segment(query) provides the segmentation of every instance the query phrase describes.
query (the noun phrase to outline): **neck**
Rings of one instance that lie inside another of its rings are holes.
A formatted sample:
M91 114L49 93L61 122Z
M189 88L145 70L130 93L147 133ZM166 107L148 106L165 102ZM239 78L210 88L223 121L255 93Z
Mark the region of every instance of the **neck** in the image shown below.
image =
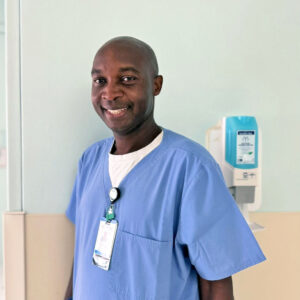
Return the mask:
M115 142L114 147L113 145L112 153L117 155L121 155L136 151L146 146L152 142L157 136L161 131L161 128L155 123L154 123L150 126L146 126L145 128L141 128L130 133L131 134L124 135L120 135L114 134Z

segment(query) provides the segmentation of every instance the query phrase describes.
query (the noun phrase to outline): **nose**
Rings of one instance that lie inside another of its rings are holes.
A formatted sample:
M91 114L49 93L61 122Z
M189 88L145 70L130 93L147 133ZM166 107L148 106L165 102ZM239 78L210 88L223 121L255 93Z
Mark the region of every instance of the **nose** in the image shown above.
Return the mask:
M115 100L119 98L123 95L122 88L121 90L120 86L115 83L111 82L108 82L105 86L104 88L103 86L101 98L104 100L111 100L111 101Z

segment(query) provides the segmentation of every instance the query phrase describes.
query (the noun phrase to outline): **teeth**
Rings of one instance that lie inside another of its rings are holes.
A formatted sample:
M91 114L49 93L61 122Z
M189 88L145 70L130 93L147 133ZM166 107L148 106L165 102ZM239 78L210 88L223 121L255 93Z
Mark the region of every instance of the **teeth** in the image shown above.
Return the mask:
M109 112L112 114L116 115L127 109L128 108L122 108L120 109L112 110L108 109L108 113Z

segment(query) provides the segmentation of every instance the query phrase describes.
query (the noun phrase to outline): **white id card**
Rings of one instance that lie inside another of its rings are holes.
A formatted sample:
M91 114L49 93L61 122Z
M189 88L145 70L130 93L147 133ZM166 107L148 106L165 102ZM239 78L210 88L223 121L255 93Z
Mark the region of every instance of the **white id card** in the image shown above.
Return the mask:
M113 248L116 234L117 230L118 224L116 220L111 220L111 222L107 222L105 218L101 218L99 226L98 233L94 250L93 257L93 263L97 266L105 270L109 269L110 262Z

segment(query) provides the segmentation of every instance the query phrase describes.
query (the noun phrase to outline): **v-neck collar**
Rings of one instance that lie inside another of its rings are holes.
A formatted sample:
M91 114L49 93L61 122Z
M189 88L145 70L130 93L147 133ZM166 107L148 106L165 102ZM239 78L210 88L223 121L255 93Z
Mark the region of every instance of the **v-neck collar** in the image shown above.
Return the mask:
M151 165L155 163L156 159L163 150L168 139L168 131L161 126L163 133L163 137L161 143L154 149L136 164L130 171L122 180L119 185L119 189L130 183L131 184L137 179L137 175L141 172L145 172L149 168L149 164ZM107 193L111 189L112 185L111 180L109 174L109 152L111 148L114 141L114 137L108 139L106 143L104 158L103 165L103 175L104 185ZM144 165L147 165L147 168L144 168Z

